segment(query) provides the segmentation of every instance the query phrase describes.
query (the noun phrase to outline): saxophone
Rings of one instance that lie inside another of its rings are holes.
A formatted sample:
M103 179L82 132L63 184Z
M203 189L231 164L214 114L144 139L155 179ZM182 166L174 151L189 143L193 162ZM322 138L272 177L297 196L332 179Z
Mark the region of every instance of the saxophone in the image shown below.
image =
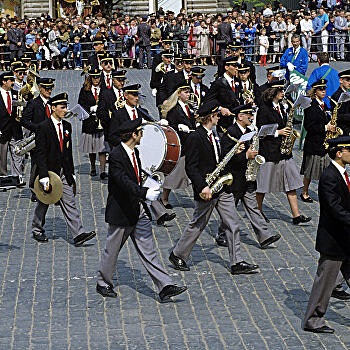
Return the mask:
M336 129L334 132L330 131L328 131L326 132L326 136L323 144L326 150L327 148L328 150L329 145L327 141L329 139L335 138L339 136L343 135L343 133L342 129L336 126L337 124L337 117L338 111L342 104L335 101L330 97L328 97L335 105L333 112L331 117L330 124L336 127Z
M231 185L233 180L233 177L231 173L226 174L223 176L219 176L225 167L232 157L232 156L236 154L238 148L241 143L240 141L236 139L232 137L231 137L236 143L236 145L228 152L224 158L216 167L213 172L207 175L206 178L206 182L209 187L212 194L217 193L222 189L225 184L227 185ZM200 196L203 200L204 199L201 193Z
M283 139L280 148L281 154L290 155L292 151L295 142L297 138L300 138L300 134L297 130L293 130L293 116L295 109L292 102L287 99L285 100L291 105L291 109L289 112L287 119L286 127L288 127L292 130L289 136L283 136Z
M262 155L258 155L253 159L248 159L246 173L245 172L246 180L249 181L256 181L256 179L260 166L261 165L265 163L265 159ZM259 150L259 140L258 133L256 133L253 137L252 141L251 148L254 152Z

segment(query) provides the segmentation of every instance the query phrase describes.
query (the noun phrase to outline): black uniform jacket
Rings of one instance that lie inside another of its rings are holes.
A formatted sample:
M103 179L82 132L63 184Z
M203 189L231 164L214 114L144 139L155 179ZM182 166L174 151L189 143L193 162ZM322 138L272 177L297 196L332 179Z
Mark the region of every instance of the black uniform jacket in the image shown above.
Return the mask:
M182 71L180 72L171 71L169 72L168 72L163 75L163 79L161 85L160 85L157 93L158 95L158 100L161 105L165 100L169 98L174 91L175 91L177 86L182 82L185 81L184 73Z
M246 142L244 151L232 157L230 161L226 167L226 171L231 173L233 176L233 181L231 185L227 187L228 191L232 193L236 199L243 197L247 190L252 191L256 190L256 182L247 182L245 174L247 166L246 152L251 144ZM243 134L236 122L227 129L227 133L223 136L221 140L221 144L223 156L227 154L237 143L228 136L229 135L235 139L239 139ZM250 132L251 130L247 128L247 132Z
M36 145L35 160L37 166L36 177L38 174L40 179L48 176L48 171L53 171L59 176L62 168L68 184L73 185L74 166L72 152L72 137L71 139L72 129L71 124L65 120L62 121L63 133L63 153L61 150L58 136L52 119L50 118L39 124L36 134L35 141Z
M336 167L331 163L324 171L321 176L319 182L318 194L320 205L320 214L316 240L316 250L322 254L334 258L338 260L350 257L350 194L347 186L342 176Z
M256 83L256 72L254 64L252 62L245 59L244 59L240 62L250 67L250 73L249 78L252 82ZM216 75L218 77L222 76L225 72L225 65L223 60L221 58L218 63L218 69Z
M96 52L92 53L88 58L88 65L91 65L92 68L99 68L99 64L98 57Z
M151 74L150 86L152 90L153 89L155 88L157 89L156 102L156 106L158 106L162 103L160 98L159 89L163 80L163 78L166 73L162 72L163 71L156 72L155 70L156 66L153 66ZM172 63L171 66L170 71L175 69L175 67Z
M179 103L177 103L174 108L171 109L168 113L166 118L169 123L169 127L170 126L175 129L178 134L180 138L181 144L181 156L185 155L185 146L187 138L189 135L189 133L179 131L178 126L179 124L183 124L189 127L189 129L195 129L195 126L196 122L194 116L194 115L191 110L190 113L190 117L189 119L182 108Z
M202 101L204 104L210 101L213 101L219 106L227 108L231 111L240 104L239 99L239 80L235 77L235 93L232 88L224 76L218 78L212 83L210 88L208 92ZM233 116L220 116L219 124L218 124L220 132L220 127L224 127L226 129L233 124Z
M215 169L217 164L214 149L209 140L207 130L202 126L200 126L187 137L185 148L185 170L192 183L195 200L202 200L199 195L204 188L208 185L205 180L207 174L211 173ZM219 154L219 158L221 154L219 143L216 139ZM216 198L219 194L215 194L212 198Z
M48 119L48 117L46 111L46 106L43 100L40 96L40 95L35 98L34 99L29 101L23 111L21 121L21 125L29 130L33 132L36 132L39 124L44 121Z
M20 122L16 121L17 111L17 107L12 105L11 115L8 113L5 102L0 94L0 133L1 131L0 138L0 143L5 143L9 141L13 138L16 140L19 140L23 138L23 134L22 129ZM17 100L18 92L14 90L11 90L12 98L12 103Z
M283 106L280 102L279 108L283 115L283 119L277 111L273 108L272 103L268 105L266 103L262 102L258 110L257 115L257 126L260 130L261 125L272 124L278 123L278 130L282 129L286 126L287 118L287 111L286 113ZM267 136L260 140L259 145L259 154L265 157L266 162L278 162L283 159L288 159L292 157L292 154L288 155L282 155L280 151L281 143L284 137L280 136L276 137L272 136Z
M128 120L130 120L130 117L125 107L117 110L114 110L110 119L108 129L108 135L107 139L108 143L114 147L117 146L120 142L118 131L119 128L122 123ZM144 119L148 121L154 121L152 118L151 120L149 114L148 116L148 111L144 109L137 108L136 107L138 118L140 118ZM144 114L143 109L145 112Z
M147 206L144 202L148 188L139 186L135 171L126 152L120 143L118 146L114 148L110 154L109 159L108 195L105 215L105 219L107 223L122 227L127 227L136 225L140 214L140 200L142 203L148 216L151 217ZM141 180L141 164L138 150L134 149L139 171L139 177Z
M304 143L304 152L311 155L315 155L324 156L327 152L323 144L326 136L325 125L327 125L330 120L330 116L324 111L316 99L313 99L310 107L306 108L304 111L304 127L307 132ZM325 108L328 107L324 104Z
M254 101L257 107L258 106L261 104L261 91L259 85L249 80L249 90L253 92L254 96ZM243 93L244 93L243 84L244 83L240 82L239 91L239 99L241 104L244 104Z
M87 91L83 88L82 87L79 94L78 103L90 114L89 118L86 119L82 121L82 132L87 134L91 134L96 133L100 130L97 130L98 125L98 121L97 117L95 113L90 113L90 109L91 107L96 105L97 103L93 94L91 90Z
M342 103L337 113L337 126L341 128L343 130L343 134L348 136L349 134L350 136L350 102L345 102L347 103ZM337 91L332 95L332 99L336 101L338 101L339 97L343 91L340 86ZM331 101L332 112L334 109L335 104Z

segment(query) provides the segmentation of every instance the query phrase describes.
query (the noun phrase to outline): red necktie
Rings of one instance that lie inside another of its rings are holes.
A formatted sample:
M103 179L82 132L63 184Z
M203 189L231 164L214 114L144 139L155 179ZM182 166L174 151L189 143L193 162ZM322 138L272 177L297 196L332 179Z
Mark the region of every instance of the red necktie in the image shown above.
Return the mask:
M46 107L46 113L48 118L50 118L51 115L49 106L47 104Z
M61 123L58 123L59 135L59 140L60 144L61 152L63 152L63 139L61 129Z
M6 92L7 94L7 110L10 115L11 115L12 110L11 101L10 93L8 91Z
M324 104L325 103L321 103L321 106L324 112L325 109Z
M209 136L209 140L212 145L213 145L213 136L211 133Z
M107 79L107 86L110 90L111 87L110 82L110 78L108 73L106 77Z
M97 88L95 86L94 91L94 96L96 102L98 98L97 92Z
M139 179L138 169L135 156L134 153L135 152L132 152L133 162L134 169L138 180L138 184L140 182Z
M346 181L349 191L350 193L350 183L349 178L346 171L344 173Z
M122 91L118 90L119 98L120 99L122 95L121 96L121 92Z
M166 73L168 70L168 66L166 66L165 69Z
M136 118L136 116L135 109L132 110L133 114L133 120L137 119Z
M231 86L234 93L235 93L235 88L233 80L231 80Z
M186 105L185 105L187 113L187 117L190 118L190 114L189 107Z
M198 96L199 96L198 93L197 86L195 84L195 95Z
M279 106L276 106L276 109L279 115L281 115L280 111Z

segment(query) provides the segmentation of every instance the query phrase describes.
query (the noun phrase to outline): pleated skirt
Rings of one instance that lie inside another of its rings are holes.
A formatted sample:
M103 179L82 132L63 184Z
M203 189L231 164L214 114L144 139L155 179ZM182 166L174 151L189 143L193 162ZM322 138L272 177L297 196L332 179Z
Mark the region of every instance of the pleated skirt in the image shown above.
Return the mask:
M81 152L86 153L97 153L110 152L110 149L108 143L104 141L104 135L103 131L98 133L90 134L82 133L81 138L80 148Z
M261 166L257 176L257 188L256 192L262 193L285 192L295 190L302 187L303 185L302 179L299 173L299 170L293 158L286 160L282 160L277 163L271 162L267 162Z
M165 180L162 188L174 190L179 189L184 189L190 185L191 183L185 171L185 156L182 156L179 161L175 168L170 175L165 176Z
M331 161L331 160L327 153L325 156L314 155L308 154L304 152L303 157L303 159L301 167L300 174L304 175L307 178L309 178L313 180L319 180L322 173L326 167L328 167Z

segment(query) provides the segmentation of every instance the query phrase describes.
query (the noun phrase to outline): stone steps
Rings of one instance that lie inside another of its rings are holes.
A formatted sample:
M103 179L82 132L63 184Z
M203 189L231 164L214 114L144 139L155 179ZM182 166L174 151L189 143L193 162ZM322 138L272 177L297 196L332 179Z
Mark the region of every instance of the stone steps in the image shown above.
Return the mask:
M39 16L44 12L48 12L49 10L49 1L47 0L35 0L37 1L29 0L22 0L22 16L26 15L30 18L34 18Z

